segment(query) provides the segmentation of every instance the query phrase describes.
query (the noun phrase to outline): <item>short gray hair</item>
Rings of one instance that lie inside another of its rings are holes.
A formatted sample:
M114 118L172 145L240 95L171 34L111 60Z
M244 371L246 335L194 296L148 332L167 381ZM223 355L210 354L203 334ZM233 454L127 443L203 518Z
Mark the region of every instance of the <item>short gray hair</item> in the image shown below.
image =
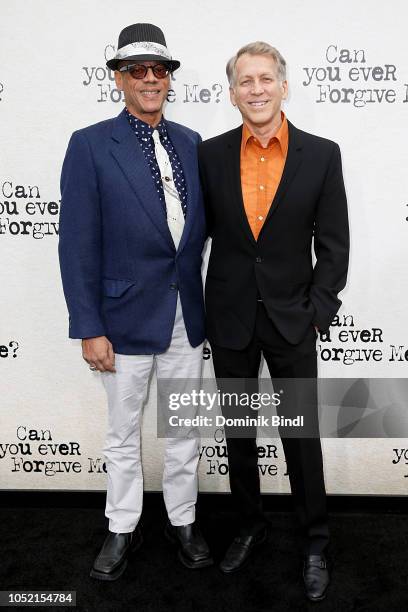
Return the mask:
M260 41L255 41L257 42L250 43L240 48L236 54L229 60L226 66L226 71L228 80L231 88L235 85L236 75L236 65L237 61L243 54L258 55L267 55L273 58L276 63L279 80L282 82L286 80L286 61L277 49L267 43Z

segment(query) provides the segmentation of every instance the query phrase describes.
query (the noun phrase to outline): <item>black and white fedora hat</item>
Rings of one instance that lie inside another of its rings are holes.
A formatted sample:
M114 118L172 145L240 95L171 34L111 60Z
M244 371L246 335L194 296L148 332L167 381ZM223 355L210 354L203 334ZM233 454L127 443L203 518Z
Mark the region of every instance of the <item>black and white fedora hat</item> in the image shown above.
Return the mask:
M171 72L175 70L181 65L179 61L172 59L170 52L167 48L165 38L161 29L153 24L143 23L138 23L126 27L121 32L119 36L117 50L115 57L107 61L106 66L112 70L116 70L119 61L128 60L140 61L141 60L152 61L156 60L170 65Z

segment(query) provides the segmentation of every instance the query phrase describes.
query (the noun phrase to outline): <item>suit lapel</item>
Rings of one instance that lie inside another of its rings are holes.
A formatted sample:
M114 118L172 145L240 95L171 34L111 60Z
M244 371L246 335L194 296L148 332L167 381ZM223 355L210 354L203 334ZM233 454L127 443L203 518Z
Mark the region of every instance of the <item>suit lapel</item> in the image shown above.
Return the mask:
M194 144L187 139L179 128L174 123L166 121L166 127L170 139L180 160L183 171L186 184L187 194L187 212L183 232L178 249L178 251L181 251L186 242L195 218L195 209L197 205L199 184L198 179L197 156Z
M302 159L302 144L299 132L288 120L289 135L287 156L283 172L274 198L272 202L265 221L261 230L260 235L271 218L274 215L281 204L284 197L289 186L294 179Z
M238 221L246 237L254 243L256 242L247 218L243 198L241 181L240 162L242 131L242 126L241 126L230 132L226 147L226 165L229 177L229 182L231 194L231 198L228 198L231 202Z
M168 243L174 248L174 244L168 227L167 220L153 182L150 169L135 135L127 119L124 111L115 119L112 131L112 143L111 152L124 173L140 203L154 224Z

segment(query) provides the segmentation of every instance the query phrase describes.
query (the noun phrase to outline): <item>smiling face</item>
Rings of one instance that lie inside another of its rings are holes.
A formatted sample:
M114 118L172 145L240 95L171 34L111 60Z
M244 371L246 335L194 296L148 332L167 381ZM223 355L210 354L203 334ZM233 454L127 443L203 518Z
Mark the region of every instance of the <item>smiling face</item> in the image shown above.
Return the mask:
M267 54L255 55L245 53L238 58L235 67L235 81L230 88L230 94L231 102L238 107L242 115L243 120L251 130L262 128L272 128L280 123L280 115L282 100L287 98L287 81L280 81L278 76L277 65L274 59Z
M135 79L127 72L121 72L115 71L115 80L117 89L123 91L125 99L126 105L130 113L154 127L158 124L162 116L163 108L168 92L170 84L170 75L162 79L155 77L152 70L148 70L143 79ZM158 63L157 61L143 61L142 63L147 66L152 66ZM121 63L124 65L137 62L130 61Z

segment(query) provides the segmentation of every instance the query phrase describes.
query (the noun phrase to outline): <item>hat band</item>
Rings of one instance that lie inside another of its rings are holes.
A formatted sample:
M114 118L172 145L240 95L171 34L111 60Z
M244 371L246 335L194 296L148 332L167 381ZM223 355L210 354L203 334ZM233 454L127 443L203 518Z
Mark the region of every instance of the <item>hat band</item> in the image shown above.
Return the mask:
M172 59L170 54L166 47L158 43L155 43L143 41L141 42L137 42L131 43L117 50L116 56L113 59L118 60L126 59L133 56L138 55L156 55L167 58L168 60Z

